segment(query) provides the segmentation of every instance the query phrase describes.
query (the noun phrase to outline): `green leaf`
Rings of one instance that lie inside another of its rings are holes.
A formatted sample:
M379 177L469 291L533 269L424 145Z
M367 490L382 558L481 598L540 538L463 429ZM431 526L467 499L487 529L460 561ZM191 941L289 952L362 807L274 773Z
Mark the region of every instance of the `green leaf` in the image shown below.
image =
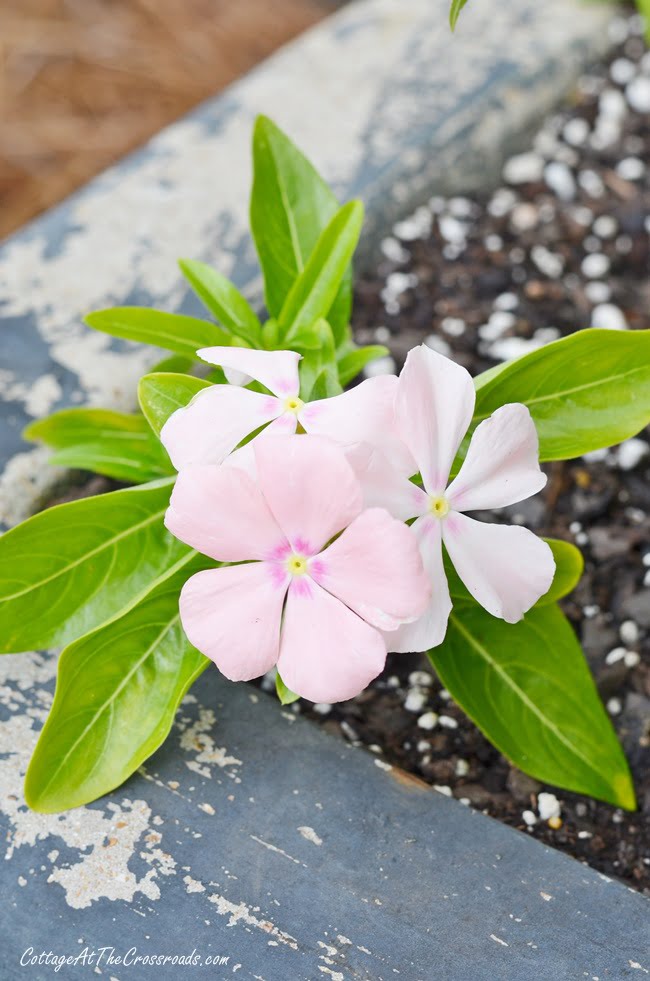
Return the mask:
M342 207L334 216L321 234L305 266L288 293L278 319L280 335L287 343L291 343L292 337L321 318L325 318L336 294L358 241L363 219L363 205L358 201L352 201Z
M138 387L138 396L140 405L145 416L154 432L158 435L170 415L179 408L186 406L203 389L210 387L210 383L192 376L173 373L154 373L143 376L140 380Z
M208 321L183 315L136 307L119 307L91 313L84 318L86 324L96 330L118 337L163 348L196 360L196 351L202 347L230 345L230 336L216 325Z
M540 457L542 461L567 459L620 442L640 431L650 420L650 331L617 331L602 329L587 329L547 345L508 364L478 389L473 427L501 406L511 402L522 402L528 406L536 426L540 442Z
M286 686L278 672L277 671L275 680L276 692L279 699L282 705L288 705L298 700L300 696L292 691Z
M168 479L60 505L35 515L0 537L0 603L3 609L0 624L0 653L11 653L66 644L135 605L151 588L188 562L194 553L170 534L162 524L174 480Z
M338 372L340 383L344 387L361 373L367 364L374 360L387 356L390 352L384 345L370 345L369 346L361 347L346 354L338 361Z
M458 18L463 8L466 4L468 0L452 0L449 16L449 20L452 31L455 29Z
M444 643L428 654L446 689L486 736L513 764L537 779L568 790L584 793L627 809L635 809L635 797L627 762L602 704L572 628L555 604L533 608L519 624L508 625L475 605L463 605L452 613Z
M253 155L254 175L250 210L251 228L264 276L266 304L270 315L277 318L298 275L303 271L321 233L338 210L338 200L312 165L283 132L268 118L261 116L256 121L253 139ZM337 294L330 308L322 311L332 326L337 345L347 336L352 302L352 270L350 265L344 274Z
M234 285L225 277L209 265L195 260L180 260L179 265L183 274L206 307L226 329L242 338L254 347L261 347L261 325L257 316L248 302ZM224 342L211 342L216 345Z
M184 582L209 561L198 556L191 564L148 594L141 603L119 618L95 630L68 646L59 659L56 690L52 708L38 741L26 775L25 794L30 808L43 813L52 813L83 805L120 786L163 742L171 728L177 708L190 685L211 662L191 646L183 632L179 617L179 592Z
M313 332L317 342L314 348L305 352L299 366L301 394L304 400L312 400L331 397L340 394L342 390L338 377L333 337L331 327L325 319L319 319L313 326Z
M197 361L196 357L189 357L181 355L172 355L162 359L151 367L149 371L153 373L163 372L166 373L192 373Z
M50 458L50 464L92 471L115 479L136 483L142 483L172 474L174 470L164 449L153 434L146 420L140 415L130 415L103 409L72 408L62 410L29 425L24 432L25 438L43 442L57 451Z
M584 560L581 552L571 543L561 540L545 539L551 548L556 565L554 579L547 593L540 598L536 605L540 606L555 602L572 592L577 585L582 575L584 568Z

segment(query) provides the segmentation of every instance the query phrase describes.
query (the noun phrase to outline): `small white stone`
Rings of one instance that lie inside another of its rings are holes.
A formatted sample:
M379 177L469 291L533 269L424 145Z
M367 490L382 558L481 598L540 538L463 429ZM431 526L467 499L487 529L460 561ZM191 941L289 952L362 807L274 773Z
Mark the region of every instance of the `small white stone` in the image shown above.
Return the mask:
M589 134L589 125L585 119L578 117L569 120L565 125L562 132L563 139L572 146L577 147L582 146L586 141Z
M476 207L473 202L466 198L458 196L450 199L448 203L448 207L450 214L459 219L468 219L472 217L476 211Z
M650 78L642 76L638 76L631 81L627 86L625 92L627 101L633 110L641 114L650 113Z
M328 703L315 703L313 706L313 710L318 714L323 716L329 714L332 708L332 705Z
M644 162L637 157L630 156L623 159L616 165L616 172L623 180L632 181L640 180L644 176L646 169Z
M451 216L447 215L439 218L438 222L441 235L448 242L457 246L464 245L466 241L466 226L455 218Z
M581 839L588 839L592 837L592 833L588 831L583 830L578 832L578 838Z
M592 198L598 198L603 196L605 189L603 182L599 175L595 171L588 169L584 169L578 175L578 182L581 188Z
M627 112L627 106L625 98L618 89L608 88L603 91L599 98L599 115L609 121L620 122L625 116Z
M435 785L434 783L433 787L436 791L448 797L452 797L452 791L450 787L445 785Z
M593 211L589 208L582 205L578 205L569 210L574 221L578 224L584 227L589 227L593 220Z
M619 467L623 470L632 470L648 455L650 449L645 441L639 438L633 437L620 444L617 451L617 462Z
M442 688L438 693L441 700L445 701L449 701L451 698L451 696L448 690L444 688Z
M440 725L446 728L451 729L458 729L458 722L452 717L445 715L441 715L438 720Z
M408 693L403 707L408 711L413 712L421 712L425 705L427 700L427 693L417 688L413 688Z
M601 253L592 253L584 257L581 266L582 274L589 278L599 278L607 274L610 268L610 262L607 256Z
M488 213L495 217L503 217L513 208L517 200L516 194L511 190L507 188L500 188L494 194L488 204L487 209Z
M464 777L468 774L469 770L469 764L467 760L463 759L458 759L456 763L455 770L455 774L460 777Z
M610 666L624 659L628 651L623 647L618 647L611 650L605 657L605 663Z
M517 185L541 180L543 174L544 162L541 156L532 152L512 156L506 163L503 169L503 178L507 183Z
M516 205L512 210L510 216L510 222L513 229L518 232L524 232L534 229L537 225L539 217L538 209L532 204L527 202L523 202Z
M419 207L415 213L404 220L395 224L393 231L398 238L404 241L413 241L427 237L431 229L432 219L431 214L429 209L425 207Z
M544 178L547 185L556 196L564 201L571 201L575 197L576 191L576 183L573 174L570 169L566 164L556 161L552 161L544 168Z
M386 356L374 360L368 363L363 370L363 375L368 378L384 375L396 374L396 363L391 356Z
M507 361L519 357L537 349L542 346L536 339L517 337L509 337L497 340L490 346L489 351L490 356L499 361Z
M519 306L519 298L515 293L509 292L505 292L496 297L493 304L495 310L506 311L513 311Z
M590 605L585 605L583 609L584 616L589 619L593 618L600 611L600 607L596 604L592 604Z
M614 697L609 699L606 704L607 710L611 715L615 715L619 714L622 710L622 704L620 699Z
M503 247L503 239L498 235L494 234L490 234L484 239L484 244L488 252L499 252Z
M600 448L583 454L583 458L587 461L592 463L603 462L609 457L609 448Z
M450 357L452 353L451 348L447 341L443 338L435 334L431 334L425 338L424 342L427 347L446 357Z
M399 263L404 263L409 259L410 254L395 237L390 236L383 239L381 243L381 250L385 257L392 262Z
M626 58L621 57L614 60L610 67L610 75L613 81L619 85L626 85L635 77L636 71L635 64Z
M465 332L466 326L465 322L461 318L449 317L445 317L441 322L441 327L444 332L453 337L457 337L462 335Z
M383 344L388 343L391 337L391 334L389 330L386 326L381 325L374 329L374 338L378 343Z
M595 305L607 303L611 296L611 290L608 284L601 281L592 281L585 284L584 288L587 299Z
M636 667L640 662L640 656L636 651L630 651L626 653L624 661L625 661L625 666L630 669Z
M425 688L431 686L433 683L433 679L432 675L425 671L419 671L417 670L410 673L408 677L409 684L414 687L421 687Z
M560 254L552 252L543 245L537 244L531 250L531 259L537 267L542 273L550 278L559 278L564 270L564 259Z
M529 827L533 827L537 822L537 817L532 810L524 810L522 813L522 818L525 824Z
M640 632L638 624L633 620L626 620L621 625L619 631L622 641L627 645L632 645L636 644L640 636Z
M592 229L595 235L602 239L610 239L614 237L618 230L618 223L614 217L604 214L596 218L593 224Z
M417 726L425 730L433 730L438 723L439 717L435 712L431 711L425 713L418 718Z
M595 328L617 330L624 330L628 326L623 312L614 304L606 303L601 303L594 307L591 318L591 326Z
M538 794L537 803L537 807L540 819L546 821L552 818L560 817L561 813L561 805L559 800L554 794L546 792L542 792Z

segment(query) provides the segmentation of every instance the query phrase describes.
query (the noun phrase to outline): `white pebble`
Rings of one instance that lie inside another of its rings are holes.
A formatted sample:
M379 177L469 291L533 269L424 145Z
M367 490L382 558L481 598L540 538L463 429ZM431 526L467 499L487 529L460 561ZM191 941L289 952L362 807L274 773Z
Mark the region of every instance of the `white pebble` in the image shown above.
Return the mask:
M572 172L566 164L556 161L548 163L544 170L544 178L547 185L556 196L564 201L570 201L575 197L576 191L576 183Z
M621 624L619 632L622 640L626 645L634 645L639 640L640 632L638 624L633 620L626 620Z
M417 723L419 727L425 730L433 730L438 723L439 717L435 712L429 711L419 717Z
M516 294L511 292L505 292L507 293L500 294L494 301L493 305L495 310L506 311L513 311L519 304L519 300Z
M615 664L624 659L628 651L623 647L617 647L610 651L605 658L605 663L610 666Z
M332 708L332 705L328 703L315 703L313 706L313 710L320 715L326 715L330 713Z
M589 126L586 120L578 117L569 120L565 125L562 132L564 140L572 146L577 147L581 146L585 143L589 133Z
M610 67L610 74L613 81L619 85L625 85L635 77L636 71L635 64L628 59L622 57L614 60Z
M440 725L446 728L451 729L458 729L458 722L452 717L445 715L441 715L438 720Z
M397 263L404 263L409 259L410 253L401 244L398 239L391 236L382 240L381 245L381 250L385 257L391 261Z
M524 810L522 813L522 818L525 824L529 827L533 827L537 822L537 818L533 811L529 810Z
M616 235L618 228L618 223L612 216L606 215L601 215L595 219L592 228L595 235L602 239L608 239L612 238Z
M585 294L590 302L594 304L604 304L611 298L611 290L608 284L600 281L590 281L585 286Z
M464 245L466 240L466 225L450 215L440 216L438 221L440 232L443 238L448 242L458 246Z
M452 197L448 203L448 207L450 214L457 218L464 219L468 219L472 217L476 209L476 207L473 202L466 198L462 197Z
M396 374L396 364L394 360L391 356L381 357L368 363L363 370L364 377L374 377L382 375Z
M442 794L448 797L452 797L452 791L450 787L445 785L437 785L433 784L433 789Z
M453 337L457 337L462 335L465 332L466 326L465 322L461 318L449 317L445 317L441 322L441 327L444 332Z
M612 715L618 715L622 710L622 704L619 698L610 698L607 702L606 706L608 712Z
M578 832L578 838L581 839L588 839L592 837L592 833L588 831L583 830Z
M425 237L430 233L432 221L431 214L428 208L423 206L417 209L414 214L402 221L397 223L393 228L395 235L404 241L413 241Z
M515 204L517 199L515 193L511 190L507 188L500 188L495 192L487 206L488 213L495 217L503 217L512 209Z
M430 748L430 743L426 740L421 740L417 742L416 748L419 753L426 753Z
M594 307L591 318L591 326L595 328L618 330L623 330L627 328L627 323L623 312L615 305L608 303L601 303Z
M514 337L515 336L496 340L489 348L488 354L496 360L503 361L508 361L512 359L517 358L541 347L540 342L532 338Z
M620 444L617 451L617 458L618 466L623 470L632 470L648 455L650 449L645 441L639 438L633 437Z
M426 337L424 342L427 347L446 357L450 357L452 353L451 348L447 341L437 335L433 334Z
M584 227L590 226L593 220L593 211L586 206L580 205L581 206L576 206L570 209L571 216L576 223Z
M542 273L550 278L559 278L563 272L564 266L564 260L561 255L552 252L543 245L537 244L531 250L531 259L537 267Z
M503 241L501 237L495 234L491 234L485 237L484 243L487 251L492 252L496 252L500 251L503 247Z
M640 662L640 656L637 652L633 651L629 651L625 656L625 666L628 668L633 668L637 666Z
M609 122L620 122L625 116L627 112L627 106L626 101L622 93L618 89L610 88L604 90L599 97L599 115Z
M602 197L604 193L605 189L603 182L599 175L594 171L589 169L585 169L578 174L578 182L580 186L590 197L595 198Z
M455 770L455 774L460 777L463 777L467 775L469 771L469 763L464 759L458 759L456 763Z
M408 692L404 705L406 710L412 712L421 712L425 705L427 700L427 693L415 687Z
M607 256L601 253L592 253L584 257L581 267L582 274L589 278L599 278L607 274L610 268L610 262Z
M650 113L650 78L642 76L638 76L627 85L625 92L627 101L633 110L639 113Z
M616 167L616 173L623 179L627 181L633 181L640 180L644 176L646 169L644 162L637 157L626 157L619 162Z
M425 671L419 671L417 670L410 673L408 679L410 685L414 687L430 687L433 683L433 679L432 675Z
M506 163L503 169L503 177L506 182L514 185L538 181L542 179L544 164L542 157L535 153L529 152L511 157Z
M537 208L531 203L523 202L516 205L512 210L510 216L510 222L513 229L518 232L523 232L531 230L537 226L539 214Z
M546 821L552 818L560 817L561 813L561 805L559 800L554 794L546 792L542 792L538 794L537 803L537 807L540 819Z

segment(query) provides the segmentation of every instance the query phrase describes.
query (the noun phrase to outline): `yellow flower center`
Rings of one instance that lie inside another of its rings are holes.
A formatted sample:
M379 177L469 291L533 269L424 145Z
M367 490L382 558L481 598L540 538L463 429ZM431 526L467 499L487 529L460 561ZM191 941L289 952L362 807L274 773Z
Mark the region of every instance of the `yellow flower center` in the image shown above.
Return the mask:
M307 559L304 557L297 554L292 554L287 560L287 568L289 573L294 576L299 576L304 575L307 571Z
M429 506L431 513L438 518L444 518L448 513L450 509L449 503L444 496L431 496Z
M285 411L293 412L294 414L298 415L304 404L303 400L296 396L286 398L285 403Z

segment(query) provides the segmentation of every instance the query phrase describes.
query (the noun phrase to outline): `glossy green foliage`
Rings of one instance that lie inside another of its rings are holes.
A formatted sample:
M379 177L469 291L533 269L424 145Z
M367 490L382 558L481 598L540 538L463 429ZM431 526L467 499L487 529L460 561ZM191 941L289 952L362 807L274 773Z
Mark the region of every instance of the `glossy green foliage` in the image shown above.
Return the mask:
M44 443L55 451L48 461L54 465L91 471L125 482L142 483L172 474L174 470L164 449L143 416L98 409L73 408L59 411L28 426L24 433L25 438Z
M146 308L132 307L119 307L95 312L86 316L85 323L96 330L121 338L160 347L196 360L196 351L200 348L211 346L222 346L230 344L230 334L209 321L177 314L167 313Z
M210 383L191 376L175 373L153 373L141 377L138 388L138 396L141 408L154 433L159 435L165 422L174 411L187 405L195 395L206 388L210 387Z

